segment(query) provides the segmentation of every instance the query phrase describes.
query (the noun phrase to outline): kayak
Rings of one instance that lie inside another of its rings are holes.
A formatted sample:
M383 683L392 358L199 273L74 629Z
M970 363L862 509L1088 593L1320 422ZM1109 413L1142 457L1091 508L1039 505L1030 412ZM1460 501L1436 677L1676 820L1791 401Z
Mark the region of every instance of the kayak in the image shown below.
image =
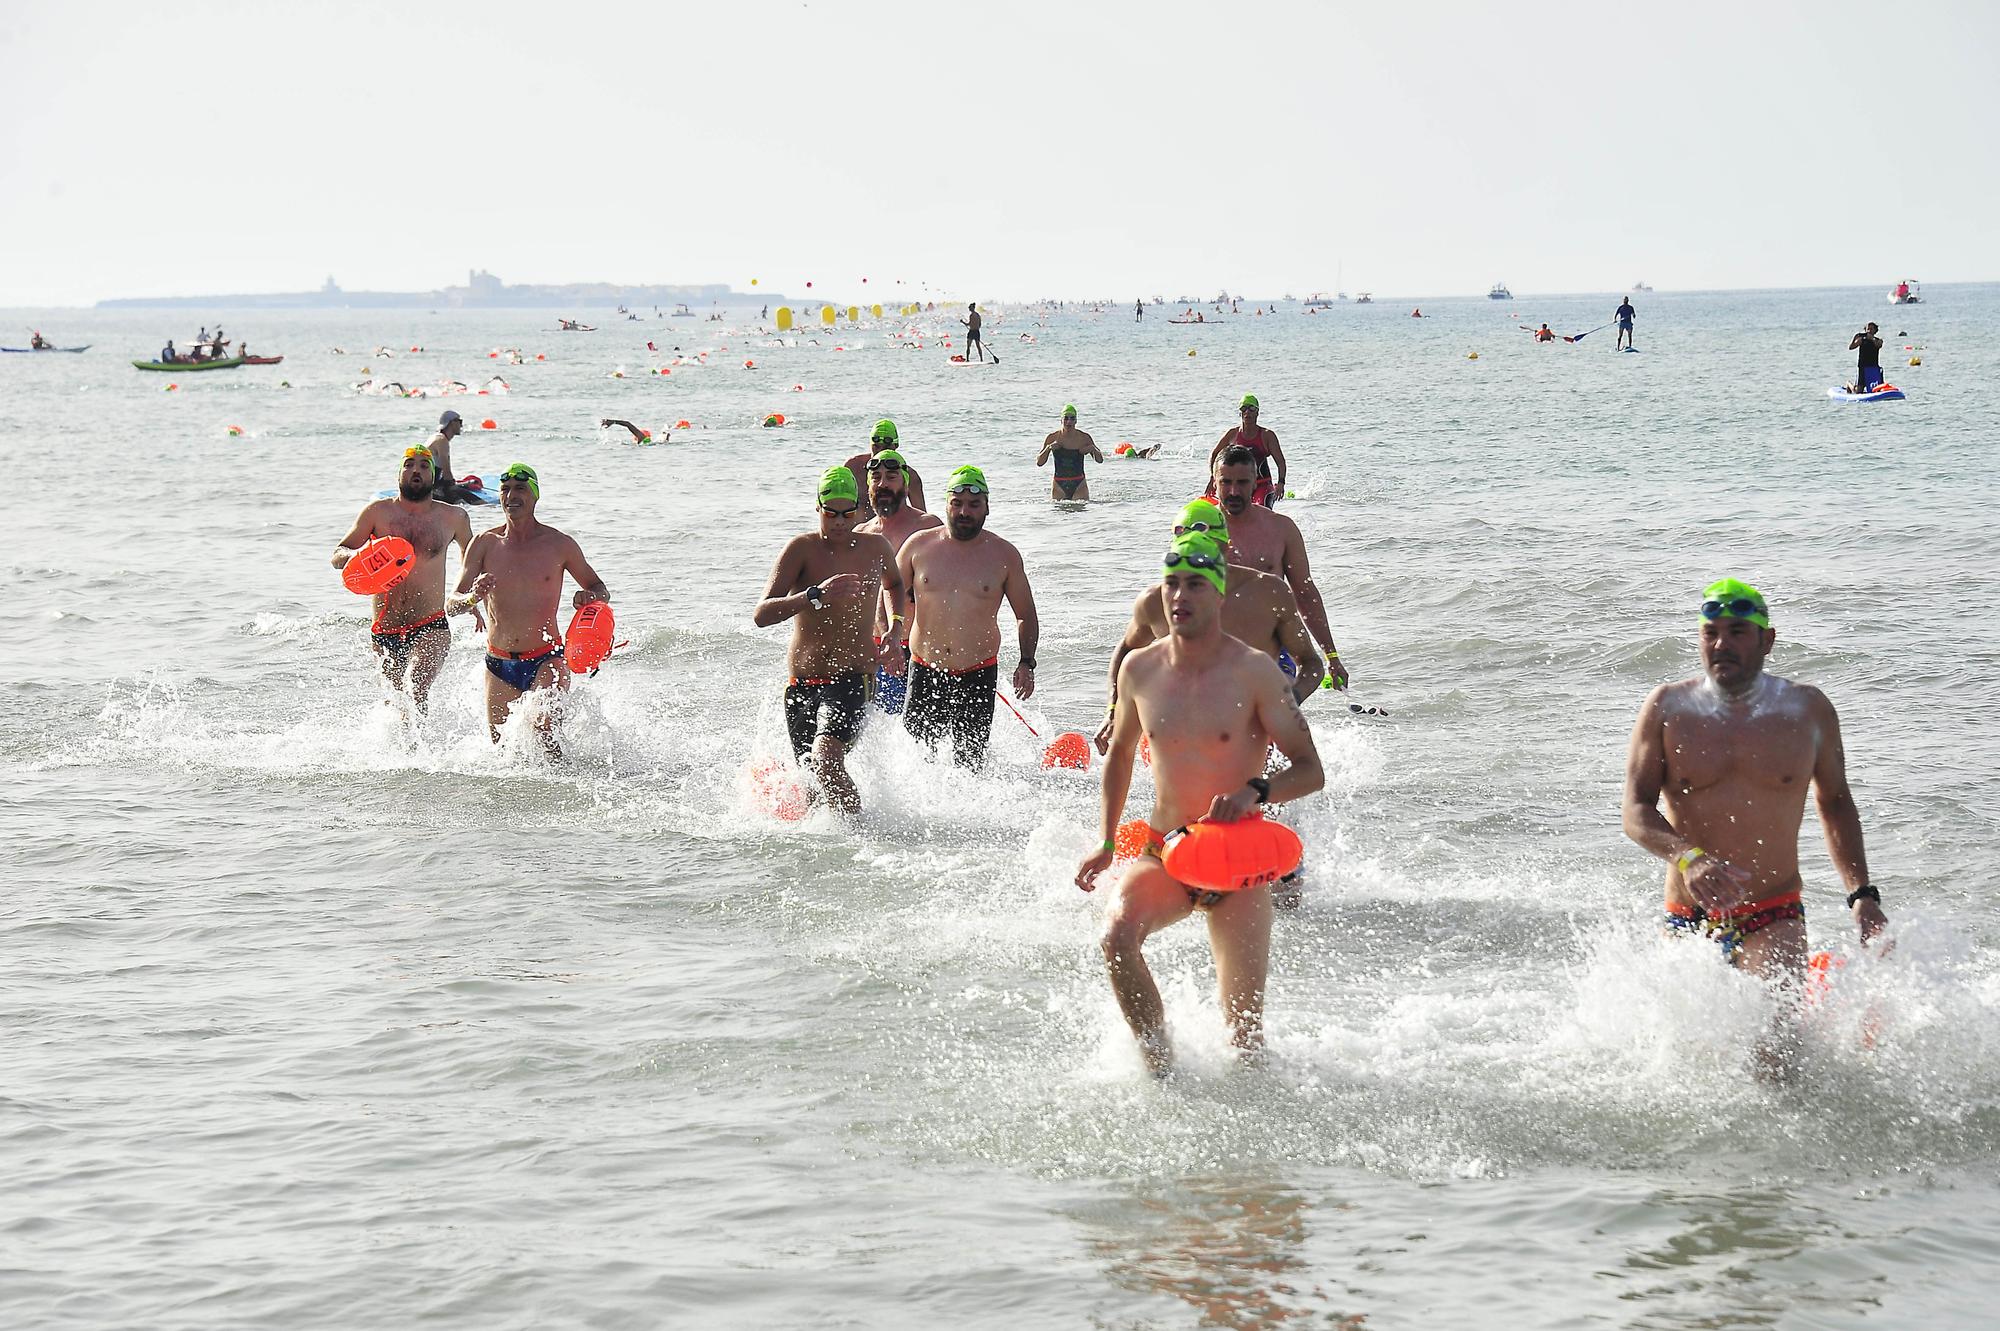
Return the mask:
M8 347L0 347L0 352L13 353L55 352L80 353L89 349L89 343L83 346L71 347L57 347L49 346L24 348Z
M1830 399L1843 402L1858 403L1904 400L1906 395L1898 388L1886 383L1874 391L1860 394L1851 393L1844 387L1829 388L1827 394Z
M241 362L246 365L273 365L281 363L285 357L281 355L272 357L258 356L241 356Z
M163 362L134 360L131 364L137 369L149 371L182 372L192 372L241 367L244 362L240 357L216 360Z

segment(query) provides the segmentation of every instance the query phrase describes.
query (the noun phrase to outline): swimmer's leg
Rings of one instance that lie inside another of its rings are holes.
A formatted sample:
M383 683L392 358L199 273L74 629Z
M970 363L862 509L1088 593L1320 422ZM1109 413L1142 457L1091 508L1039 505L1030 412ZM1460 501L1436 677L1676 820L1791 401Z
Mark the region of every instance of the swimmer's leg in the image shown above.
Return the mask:
M522 693L503 682L489 668L485 679L490 741L498 744L501 731L515 702L521 697Z
M1798 1046L1798 1025L1802 1010L1809 956L1804 918L1774 921L1744 938L1732 961L1772 987L1776 1001L1770 1024L1756 1049L1758 1078L1768 1081L1785 1081L1796 1071L1794 1064Z
M538 669L530 691L551 693L535 722L538 736L548 757L553 761L560 762L565 758L554 731L561 718L561 703L570 686L572 673L561 655L554 655Z
M1225 1018L1230 1024L1233 1044L1247 1052L1261 1052L1264 1044L1263 1009L1268 970L1270 937L1274 915L1270 891L1263 887L1233 892L1209 911L1209 932L1218 972L1219 995Z
M430 691L441 672L450 651L451 636L448 630L431 629L419 633L411 655L409 679L412 698L420 711L426 710Z
M408 653L375 642L371 648L377 659L385 682L395 691L405 691L410 658Z
M1173 1058L1160 991L1141 953L1145 940L1153 932L1184 919L1194 909L1184 888L1168 876L1158 860L1143 856L1130 864L1114 888L1111 906L1100 940L1113 990L1149 1068L1157 1077L1171 1070Z
M831 735L821 734L815 739L809 764L834 809L849 816L858 815L861 807L858 791L844 763L847 746Z

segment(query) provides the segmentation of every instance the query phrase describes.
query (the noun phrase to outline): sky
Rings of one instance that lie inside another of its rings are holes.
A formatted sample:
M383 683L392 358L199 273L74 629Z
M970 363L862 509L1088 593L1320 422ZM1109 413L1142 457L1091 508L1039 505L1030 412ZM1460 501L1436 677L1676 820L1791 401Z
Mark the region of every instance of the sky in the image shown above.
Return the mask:
M745 0L709 5L599 3L114 3L10 5L1 33L0 306L83 305L105 297L306 290L334 275L347 290L432 290L484 267L510 282L728 283L741 290L887 299L896 286L992 299L1371 290L1381 297L1618 290L1643 280L1662 290L1993 280L2000 179L1991 139L2000 122L2000 3L1738 0L1734 3L1199 3Z

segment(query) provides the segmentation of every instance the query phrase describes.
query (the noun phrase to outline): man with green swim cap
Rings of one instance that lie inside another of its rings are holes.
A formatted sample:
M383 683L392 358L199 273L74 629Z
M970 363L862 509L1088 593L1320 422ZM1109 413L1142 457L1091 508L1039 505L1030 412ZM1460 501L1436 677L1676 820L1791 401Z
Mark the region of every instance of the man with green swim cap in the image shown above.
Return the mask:
M1251 501L1272 509L1285 492L1287 467L1283 451L1274 432L1258 424L1260 404L1256 395L1245 393L1239 405L1240 423L1227 429L1211 452L1209 463L1210 482L1206 493L1213 495L1217 492L1214 477L1219 460L1228 448L1241 445L1255 456L1258 480Z
M846 464L853 476L862 499L863 521L875 516L870 495L871 487L868 472L870 460L886 450L900 450L901 445L898 427L892 419L884 418L876 422L870 433L870 451L850 456ZM903 466L905 505L920 510L926 509L922 482L915 469L904 459Z
M1165 834L1200 819L1233 824L1262 805L1301 798L1321 788L1324 776L1308 725L1271 658L1224 633L1221 615L1233 574L1213 534L1189 532L1175 537L1162 557L1161 591L1169 628L1164 639L1128 653L1118 672L1110 744L1103 771L1098 850L1083 859L1074 881L1087 892L1111 864L1141 734L1149 739L1155 797L1145 821L1146 847L1116 882L1101 941L1115 995L1151 1071L1164 1076L1174 1061L1163 1002L1141 950L1151 935L1199 910L1206 912L1223 1010L1236 1046L1250 1054L1263 1048L1263 1011L1273 907L1269 885L1226 891L1205 890L1170 877L1163 862ZM1289 765L1265 777L1270 747L1285 755Z
M505 523L474 538L457 589L462 599L455 609L483 601L488 621L485 687L490 737L495 743L516 702L533 691L565 692L570 680L558 617L565 574L577 583L573 608L611 599L605 585L572 537L539 521L537 511L541 493L537 470L519 461L507 467L498 481ZM563 756L554 733L558 710L552 706L539 709L534 728L551 759Z
M894 550L880 534L861 531L861 491L847 465L828 467L816 481L817 528L793 537L782 550L752 620L760 628L792 620L783 703L787 733L795 758L819 779L814 801L823 794L840 813L859 813L860 795L845 765L845 755L858 740L866 707L870 675L879 664L902 663L903 622L898 615L878 642L874 611L880 594L899 604L902 591Z
M1078 410L1073 404L1063 407L1061 428L1046 436L1036 460L1036 467L1044 466L1052 456L1056 460L1051 499L1084 502L1090 498L1083 462L1086 453L1101 464L1105 459L1089 434L1076 428Z
M1039 618L1022 558L1016 546L986 529L990 500L989 485L980 467L961 466L949 476L945 526L912 534L897 555L910 621L909 641L911 654L905 723L912 735L931 749L949 735L957 764L976 771L983 763L993 721L1002 643L999 616L1003 600L1014 614L1019 657L1011 679L1016 694L1024 700L1034 693Z
M1704 676L1658 686L1642 706L1628 751L1622 827L1630 838L1666 862L1666 922L1671 928L1713 936L1730 962L1764 979L1786 981L1794 998L1803 991L1809 957L1797 844L1810 785L1833 863L1848 889L1847 904L1865 946L1886 926L1879 893L1870 883L1860 819L1848 782L1838 715L1820 689L1763 672L1776 638L1767 601L1753 585L1726 577L1705 587L1697 606L1697 634ZM1788 1031L1776 1028L1755 1052L1761 1076L1784 1076L1792 1046Z

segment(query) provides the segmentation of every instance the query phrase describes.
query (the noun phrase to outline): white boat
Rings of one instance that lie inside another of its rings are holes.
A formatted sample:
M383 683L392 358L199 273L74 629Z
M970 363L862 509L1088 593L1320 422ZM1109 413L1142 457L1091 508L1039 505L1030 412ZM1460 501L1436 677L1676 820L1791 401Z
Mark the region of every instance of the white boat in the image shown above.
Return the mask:
M1913 279L1903 279L1887 293L1888 302L1893 305L1906 305L1922 303L1920 283Z
M1487 297L1491 300L1509 300L1514 299L1511 292L1503 282L1496 282L1490 290Z
M1642 282L1634 284L1632 291L1635 293L1650 293L1655 289L1650 286Z
M1368 292L1360 292L1356 298L1355 303L1360 304L1373 303L1372 294Z

